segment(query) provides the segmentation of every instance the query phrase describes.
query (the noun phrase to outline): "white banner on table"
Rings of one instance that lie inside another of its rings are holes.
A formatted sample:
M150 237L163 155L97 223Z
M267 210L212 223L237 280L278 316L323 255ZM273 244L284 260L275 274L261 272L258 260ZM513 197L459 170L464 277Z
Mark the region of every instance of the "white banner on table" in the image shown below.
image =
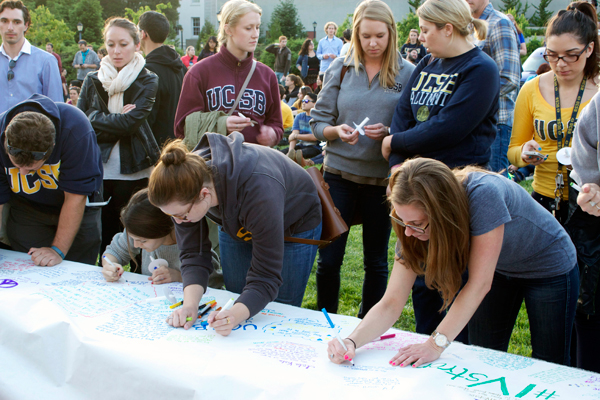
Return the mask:
M0 250L0 399L191 399L321 399L325 398L364 399L375 395L379 399L469 399L489 400L512 399L600 399L600 375L510 354L454 343L433 363L416 368L391 367L387 362L401 347L426 340L425 336L393 329L396 338L371 343L358 350L354 365L334 365L327 359L326 344L339 332L342 337L347 336L359 322L358 318L330 315L337 328L331 329L321 312L271 303L259 314L237 326L230 336L224 338L197 322L189 331L172 328L164 322L171 311L166 300L148 301L163 295L163 286L152 285L146 276L127 273L116 283L105 283L100 268L66 261L55 267L35 267L26 254ZM215 299L220 307L237 294L211 289L203 298L203 302ZM182 284L167 284L178 299L182 299Z

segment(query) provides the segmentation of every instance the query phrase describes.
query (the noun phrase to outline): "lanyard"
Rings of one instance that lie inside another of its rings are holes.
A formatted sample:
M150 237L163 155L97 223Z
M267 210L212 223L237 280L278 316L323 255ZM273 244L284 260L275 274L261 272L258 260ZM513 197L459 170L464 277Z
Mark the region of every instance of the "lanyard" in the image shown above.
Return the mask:
M569 147L574 129L577 116L587 81L587 77L584 77L580 85L579 91L575 102L570 120L568 122L566 135L563 134L560 101L558 82L556 76L554 76L555 106L556 112L557 146L558 150L565 147ZM562 198L564 186L563 166L559 161L557 173L555 179L555 200L551 207L554 213L559 209ZM564 140L564 147L563 145L563 138Z
M558 84L556 76L554 78L555 103L556 115L557 139L557 146L559 151L563 146L563 137L564 139L564 147L569 147L570 141L571 140L578 112L580 107L583 94L585 90L587 79L585 76L580 85L579 91L574 105L571 117L568 123L566 137L563 133L561 117L561 110ZM559 163L559 168L563 167Z

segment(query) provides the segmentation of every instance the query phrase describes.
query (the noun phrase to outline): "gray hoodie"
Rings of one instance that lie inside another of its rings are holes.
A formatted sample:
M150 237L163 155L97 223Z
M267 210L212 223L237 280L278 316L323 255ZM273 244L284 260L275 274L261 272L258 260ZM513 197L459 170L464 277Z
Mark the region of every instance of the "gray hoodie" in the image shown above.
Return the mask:
M244 289L237 301L247 306L252 317L277 297L279 287L283 284L281 275L284 251L284 237L314 229L321 221L321 205L315 185L306 171L280 152L260 145L245 143L242 133L235 132L228 136L207 132L195 149L212 167L214 184L219 205L209 210L206 216L221 225L224 232L241 242L252 241L253 256ZM206 221L202 219L199 223L182 223L176 225L177 242L181 252L181 269L184 287L191 284L198 284L205 288L212 268L210 260L210 243Z
M349 56L349 61L345 62L344 58L336 58L325 73L323 88L319 94L317 102L311 113L311 127L316 138L323 141L327 140L323 134L325 127L345 124L354 127L354 123L359 124L368 116L369 120L368 125L381 123L389 127L402 91L405 87L415 67L404 59L398 54L400 69L395 79L396 83L392 88L382 88L379 84L379 74L376 75L370 84L363 65L359 64L359 74L356 73L353 60ZM327 142L324 164L338 170L360 176L378 178L384 178L388 176L388 163L383 157L381 151L381 141L376 141L365 136L360 136L358 142L354 145L345 143L340 139ZM341 86L340 79L342 68L345 64L348 68Z
M573 137L573 141L571 158L573 169L570 176L580 185L588 183L594 183L600 185L600 151L599 147L600 133L600 98L597 93L582 111L577 123Z

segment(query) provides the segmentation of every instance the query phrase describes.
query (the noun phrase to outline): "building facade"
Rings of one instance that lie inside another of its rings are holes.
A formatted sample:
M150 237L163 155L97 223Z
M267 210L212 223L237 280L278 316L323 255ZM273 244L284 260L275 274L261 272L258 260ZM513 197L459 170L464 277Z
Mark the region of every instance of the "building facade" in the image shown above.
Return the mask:
M361 1L355 0L294 0L299 13L299 17L307 33L315 31L317 40L325 36L324 25L328 20L341 24L348 14L352 14L356 6ZM217 14L226 0L180 0L179 22L183 29L183 43L187 46L196 44L200 30L206 21L210 21L214 26L218 27ZM254 0L263 10L262 19L263 26L266 31L273 9L279 4L280 0ZM407 0L384 0L391 8L397 21L402 19L409 11ZM567 0L553 0L549 7L555 12L566 7L571 2ZM532 4L539 5L539 0L528 1L530 5L528 12L528 18L535 12ZM503 5L502 0L492 0L494 7L498 9ZM313 27L316 22L316 28Z

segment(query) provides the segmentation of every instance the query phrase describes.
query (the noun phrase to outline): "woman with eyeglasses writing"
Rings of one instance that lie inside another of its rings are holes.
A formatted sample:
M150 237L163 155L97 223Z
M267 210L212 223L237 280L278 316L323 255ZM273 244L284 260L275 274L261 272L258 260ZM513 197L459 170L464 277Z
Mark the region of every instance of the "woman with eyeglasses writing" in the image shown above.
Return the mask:
M442 307L449 311L426 342L401 348L388 362L392 365L417 367L438 358L468 323L471 344L502 351L507 351L514 324L523 300L526 304L532 339L533 357L555 363L569 365L570 341L579 285L579 279L575 249L567 233L553 217L542 209L519 185L497 174L475 167L452 170L440 161L422 158L405 161L392 175L390 180L393 226L397 234L396 258L385 296L371 310L344 342L348 352L335 340L330 342L327 350L330 358L335 364L354 357L356 349L385 333L400 317L416 277L423 274L428 286L439 291L444 301ZM461 290L463 272L468 269L468 281Z
M318 246L289 241L299 239L319 240L321 233L321 205L314 183L306 172L280 152L266 147L245 144L242 133L235 132L226 137L215 133L205 133L194 153L190 153L181 141L172 142L164 148L159 162L151 175L148 192L151 203L173 218L176 223L177 244L180 250L181 268L184 291L184 306L172 314L167 321L171 326L189 329L195 322L201 297L205 292L212 267L207 218L218 224L221 262L225 284L229 291L241 293L234 306L229 310L209 316L209 323L220 335L228 335L237 324L256 314L273 300L300 307Z
M559 222L564 223L568 213L567 169L557 161L557 153L560 149L569 147L572 141L575 125L579 115L597 91L599 68L597 23L596 12L588 2L576 2L570 4L567 10L562 10L550 20L546 33L546 50L544 56L551 68L552 73L543 74L526 83L519 93L515 108L513 131L507 155L510 163L520 168L528 164L536 166L534 175L532 196L549 211L553 212Z

